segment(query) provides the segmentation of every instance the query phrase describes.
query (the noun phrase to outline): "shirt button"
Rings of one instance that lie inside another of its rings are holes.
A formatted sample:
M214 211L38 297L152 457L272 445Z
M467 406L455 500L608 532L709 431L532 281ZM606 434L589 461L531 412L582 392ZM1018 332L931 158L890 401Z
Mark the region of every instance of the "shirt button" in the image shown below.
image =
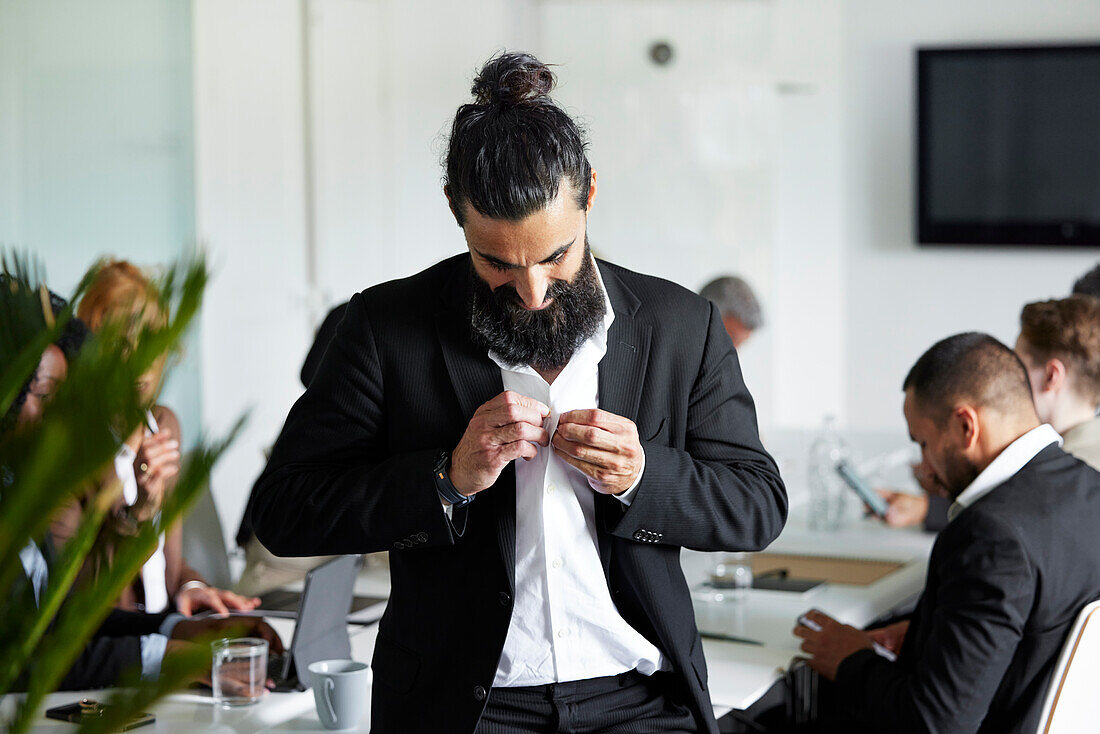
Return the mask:
M478 701L483 701L487 696L487 692L484 686L479 685L474 688L473 694L474 698Z
M499 593L498 598L501 606L508 606L511 600L511 597L509 593L503 591Z
M561 567L563 563L561 559L554 559L551 564L553 568L557 569Z
M565 638L569 636L569 630L565 628L558 630L557 636L560 638Z
M551 484L546 487L546 493L548 494L552 494L554 493L556 489L555 485Z

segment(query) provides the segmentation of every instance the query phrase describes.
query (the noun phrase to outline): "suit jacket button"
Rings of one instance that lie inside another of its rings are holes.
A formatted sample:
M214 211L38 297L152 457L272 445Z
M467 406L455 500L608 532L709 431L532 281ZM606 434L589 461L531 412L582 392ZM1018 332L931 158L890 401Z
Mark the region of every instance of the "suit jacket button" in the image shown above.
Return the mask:
M509 593L503 591L499 593L498 599L501 606L508 606L511 601L511 597Z
M401 541L396 541L393 545L394 549L400 550L405 548L405 544Z
M484 701L487 696L487 692L484 686L479 685L474 688L474 698L478 701Z
M644 540L645 538L643 531L639 530L634 533L634 539L640 541Z
M424 543L428 541L428 536L425 532L421 532L415 535L416 539L419 543Z

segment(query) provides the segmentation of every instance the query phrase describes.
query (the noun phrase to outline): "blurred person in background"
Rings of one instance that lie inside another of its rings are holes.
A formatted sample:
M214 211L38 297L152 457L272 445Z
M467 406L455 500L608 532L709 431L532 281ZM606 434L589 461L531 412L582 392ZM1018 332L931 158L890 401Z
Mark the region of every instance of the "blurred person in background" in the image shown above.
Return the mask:
M762 327L764 322L761 306L751 286L741 277L729 275L712 280L700 290L699 294L716 305L722 317L724 326L735 348L740 348L754 332Z
M267 639L274 653L283 651L282 641L269 625L257 618L228 617L215 619L189 620L182 615L165 610L154 614L113 609L80 652L59 684L58 690L85 690L116 685L130 669L140 669L143 678L152 679L158 677L165 655L193 644L191 640L216 634L248 635ZM24 430L44 419L54 395L68 374L68 366L88 336L87 326L75 316L68 322L55 342L46 347L37 366L0 423L0 432ZM57 555L57 549L48 533L39 544L31 541L18 553L27 582L16 592L29 595L37 606L49 583L49 570ZM50 304L55 317L66 307L66 301L50 292ZM18 680L14 690L26 690L26 680ZM209 683L209 670L199 676L199 681ZM10 481L10 475L4 473L5 481Z
M1040 420L1051 425L1063 438L1065 451L1100 470L1100 419L1096 415L1100 400L1100 299L1084 295L1074 295L1063 299L1032 303L1025 306L1020 315L1020 333L1014 349L1027 369L1036 407Z
M135 533L141 523L151 520L174 485L179 471L181 436L179 420L171 409L156 402L162 383L167 359L163 356L141 379L138 386L143 402L148 406L145 424L124 441L114 461L115 473L123 488L123 495L109 514L104 536L109 559L112 533L121 536ZM161 536L158 547L144 565L140 575L117 601L121 609L161 612L173 605L182 614L188 616L203 608L222 614L232 610L252 610L260 600L209 586L198 572L188 565L182 554L182 525L178 523ZM162 308L156 287L140 269L127 261L110 261L103 265L81 299L77 311L78 316L94 333L110 322L123 322L131 340L139 338L143 328L164 326L168 315ZM61 547L74 534L81 517L81 505L75 502L50 526L54 542Z

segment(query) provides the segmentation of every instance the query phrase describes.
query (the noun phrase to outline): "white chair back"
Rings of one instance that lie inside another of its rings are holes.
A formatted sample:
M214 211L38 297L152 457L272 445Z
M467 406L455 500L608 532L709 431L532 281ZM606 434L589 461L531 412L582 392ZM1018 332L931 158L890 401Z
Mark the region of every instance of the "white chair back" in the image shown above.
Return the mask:
M1059 657L1047 691L1042 714L1036 734L1073 734L1094 730L1100 720L1100 606L1099 600L1086 605L1079 614Z

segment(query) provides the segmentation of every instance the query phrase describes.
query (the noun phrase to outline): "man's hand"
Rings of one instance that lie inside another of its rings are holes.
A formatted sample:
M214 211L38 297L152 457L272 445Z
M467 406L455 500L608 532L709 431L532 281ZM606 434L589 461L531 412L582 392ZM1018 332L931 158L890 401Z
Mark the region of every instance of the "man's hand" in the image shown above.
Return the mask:
M864 632L848 625L844 625L817 610L811 610L803 616L819 629L815 630L810 626L800 622L792 633L804 639L800 649L812 656L808 662L810 667L828 680L834 680L840 663L851 654L865 648L873 648L873 638Z
M206 586L208 587L189 588L177 594L175 600L177 611L184 616L191 616L194 612L204 609L208 609L219 614L226 614L232 611L250 611L258 606L261 600L257 597L247 598L230 591Z
M906 634L909 627L909 620L904 620L888 626L868 631L868 634L872 640L895 654L899 654Z
M282 641L274 630L261 619L249 617L211 617L198 620L191 619L178 621L166 646L166 656L198 647L195 641L208 642L215 638L227 635L257 637L268 641L270 654L281 654L285 651ZM222 686L232 694L251 693L251 684L248 680L234 681L232 674L222 678ZM208 686L212 685L211 672L208 665L195 681ZM274 682L269 680L265 682L267 688L274 688Z
M885 499L888 505L885 522L892 527L904 527L922 525L928 513L929 501L926 494L914 494L882 489L876 489L877 493Z
M549 407L538 401L511 391L505 391L477 409L451 458L450 479L461 494L469 496L488 488L495 482L507 464L518 457L529 460L537 455L536 445L549 446L549 436L542 423L550 414Z
M642 470L644 458L635 423L629 419L598 409L581 409L561 414L552 442L555 451L559 457L585 474L591 487L596 491L605 494L619 494L630 488Z
M285 650L284 645L275 630L263 620L257 617L233 616L221 616L198 619L187 619L179 621L172 630L171 641L190 641L204 637L212 638L230 635L234 637L256 637L267 640L271 654L282 654Z

